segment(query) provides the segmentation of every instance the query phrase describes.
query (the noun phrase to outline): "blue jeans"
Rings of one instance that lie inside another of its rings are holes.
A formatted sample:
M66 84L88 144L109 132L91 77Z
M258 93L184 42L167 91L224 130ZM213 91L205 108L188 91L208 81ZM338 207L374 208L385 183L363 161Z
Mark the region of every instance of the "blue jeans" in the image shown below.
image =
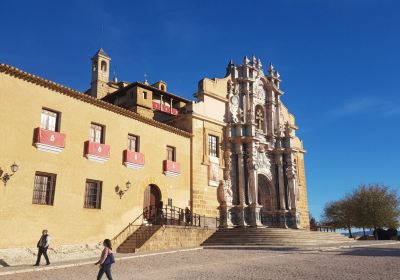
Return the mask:
M113 279L111 273L111 265L113 264L109 264L105 265L101 266L101 267L98 273L97 280L100 280L105 272L105 275L106 273L107 279L111 280Z

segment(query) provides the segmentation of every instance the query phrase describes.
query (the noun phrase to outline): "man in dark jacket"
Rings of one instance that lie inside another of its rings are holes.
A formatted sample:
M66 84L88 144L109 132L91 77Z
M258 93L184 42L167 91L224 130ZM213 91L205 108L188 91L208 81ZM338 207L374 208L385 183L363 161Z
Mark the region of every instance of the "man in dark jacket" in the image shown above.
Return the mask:
M46 229L42 231L42 235L37 244L38 252L37 260L35 265L33 266L39 266L42 254L45 258L46 262L46 266L50 264L49 259L47 254L47 250L49 246L50 236L49 237L48 232Z

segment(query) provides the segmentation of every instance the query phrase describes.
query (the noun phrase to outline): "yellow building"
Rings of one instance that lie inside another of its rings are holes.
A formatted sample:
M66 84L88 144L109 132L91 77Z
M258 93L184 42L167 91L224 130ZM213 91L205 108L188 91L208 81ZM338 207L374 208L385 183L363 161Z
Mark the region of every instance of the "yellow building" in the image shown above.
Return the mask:
M279 74L270 66L268 75L264 75L260 60L245 58L242 65L228 64L226 77L221 79L203 79L200 83L195 102L168 92L167 83L160 81L150 85L147 81L128 83L109 79L110 58L101 48L92 59L92 75L91 88L82 93L25 72L5 64L0 64L0 97L2 126L0 136L0 165L4 186L0 191L0 248L6 249L34 247L41 229L47 228L53 237L52 246L94 244L107 237L114 237L148 207L163 205L191 209L192 213L220 218L222 227L235 226L274 226L298 228L309 228L306 185L304 171L304 150L301 142L296 136L294 118L279 99L281 95ZM16 162L19 170L14 173L7 167Z

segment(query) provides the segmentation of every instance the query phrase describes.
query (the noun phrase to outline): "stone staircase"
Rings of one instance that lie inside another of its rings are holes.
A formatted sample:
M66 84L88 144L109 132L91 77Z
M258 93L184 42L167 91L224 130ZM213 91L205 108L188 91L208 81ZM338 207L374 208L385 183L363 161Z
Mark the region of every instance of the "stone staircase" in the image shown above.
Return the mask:
M262 228L258 227L256 228L223 228L216 231L212 236L202 243L202 247L235 246L279 246L294 247L315 246L339 243L355 242L354 241L340 234L331 232L323 232L291 229L271 228Z
M145 244L147 240L149 240L161 227L161 225L151 225L143 224L118 247L117 250L118 253L132 253L136 252L139 248Z

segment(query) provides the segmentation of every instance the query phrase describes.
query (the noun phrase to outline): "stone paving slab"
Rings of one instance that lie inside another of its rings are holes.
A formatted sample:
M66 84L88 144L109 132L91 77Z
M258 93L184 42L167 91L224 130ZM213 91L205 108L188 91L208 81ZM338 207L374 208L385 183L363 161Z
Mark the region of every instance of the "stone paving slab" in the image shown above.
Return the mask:
M341 279L352 280L399 279L400 271L400 242L389 244L382 243L372 244L365 244L360 247L319 250L278 251L256 250L197 250L153 255L145 257L139 257L117 261L113 268L113 278L119 280L181 279L187 280L224 279L254 279L259 280L285 279L308 280L312 279L337 280ZM1 280L83 280L96 278L98 267L91 265L83 265L74 267L1 276Z
M93 265L100 258L85 258L85 259L65 261L63 262L55 262L48 266L43 264L41 266L37 267L30 265L22 265L6 267L0 268L0 276L5 275L9 275L23 273L43 271L76 267L78 266ZM176 250L162 251L151 253L138 253L124 254L114 253L116 261L127 260L137 258L148 257L160 255L165 254L172 254L178 252L182 252L203 249L200 247L195 247L197 248L192 248ZM99 252L99 257L100 257L101 252ZM34 258L33 263L36 261ZM43 263L43 258L41 262Z
M114 279L216 279L323 279L398 279L400 275L400 242L380 241L362 241L350 246L346 245L333 247L303 248L271 248L263 250L248 249L214 250L199 250L202 248L195 248L187 250L161 252L149 254L134 254L117 256L117 261L113 268ZM29 267L12 267L0 269L1 280L42 279L56 280L77 279L95 279L98 267L92 264L98 259L88 259L75 262L66 262L37 268Z

